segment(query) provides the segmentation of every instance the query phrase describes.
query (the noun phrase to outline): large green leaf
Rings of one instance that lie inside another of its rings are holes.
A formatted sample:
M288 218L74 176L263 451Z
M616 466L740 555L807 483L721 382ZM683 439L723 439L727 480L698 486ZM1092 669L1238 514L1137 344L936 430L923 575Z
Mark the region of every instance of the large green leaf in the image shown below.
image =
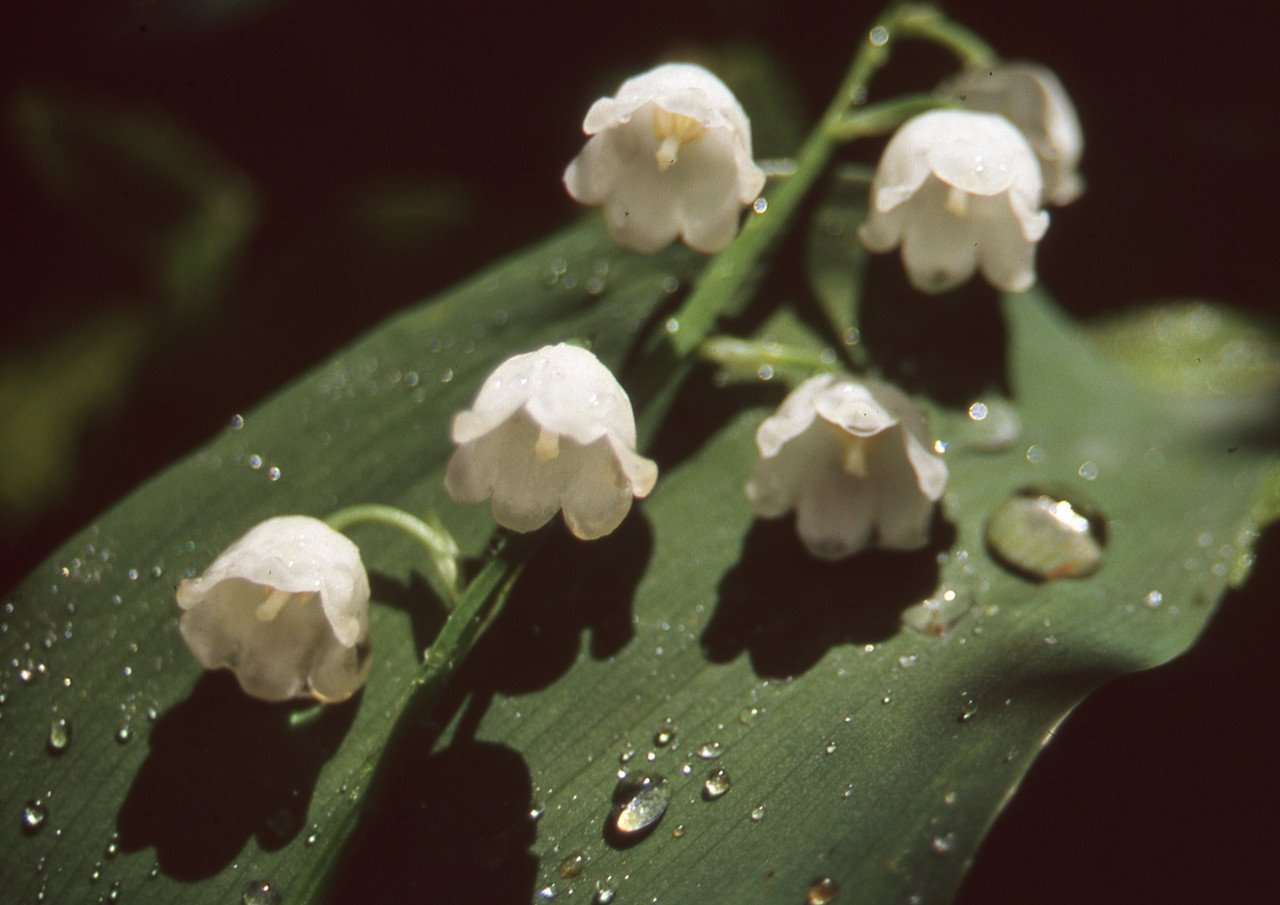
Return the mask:
M652 497L611 537L588 546L552 529L498 620L434 713L409 712L386 755L390 713L442 619L410 542L373 526L353 531L374 576L373 674L359 699L319 712L249 701L225 674L202 675L177 637L173 586L259 519L291 511L320 515L351 502L384 502L439 514L472 555L482 551L490 526L485 510L452 505L441 490L449 418L499 358L555 339L581 337L626 377L638 336L697 267L697 259L677 250L646 260L617 251L592 221L398 318L281 393L75 536L9 598L0 637L5 672L3 805L13 820L0 868L14 900L84 901L113 892L129 902L232 902L265 879L288 901L307 901L333 870L333 901L522 901L617 890L617 901L796 902L823 875L867 901L943 900L953 892L980 839L1054 727L1085 694L1110 677L1163 662L1193 643L1230 578L1246 571L1253 531L1250 516L1273 456L1241 437L1223 436L1181 416L1178 397L1127 379L1037 293L1005 300L1011 390L1019 432L996 446L964 412L934 412L953 477L932 548L912 554L865 553L835 566L808 559L785 522L753 523L740 490L753 462L752 431L777 395L771 385L718 390L697 370L653 447L665 471ZM1107 520L1103 567L1089 578L1036 584L995 565L981 539L986 516L1023 486L1061 488ZM666 775L673 794L664 822L645 840L616 839L605 827L621 764ZM948 599L948 628L936 635L900 627L925 598ZM707 802L701 784L716 767L731 774L732 790ZM58 753L49 731L63 718L71 741ZM23 808L37 801L45 816L22 828ZM699 757L703 743L718 743L719 759Z

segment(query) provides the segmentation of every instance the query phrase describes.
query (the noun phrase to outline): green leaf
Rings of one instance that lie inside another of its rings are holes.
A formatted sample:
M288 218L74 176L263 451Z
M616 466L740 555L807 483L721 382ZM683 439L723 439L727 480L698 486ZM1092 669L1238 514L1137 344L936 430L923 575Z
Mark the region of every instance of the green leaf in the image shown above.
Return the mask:
M1249 516L1274 455L1244 437L1214 435L1183 421L1167 396L1128 379L1037 293L1008 299L1009 375L1019 434L999 451L955 441L946 456L953 476L933 547L914 553L865 553L838 565L805 556L788 521L754 523L740 490L753 462L752 430L780 395L771 386L718 391L696 370L653 448L665 472L654 492L611 538L585 545L555 527L518 581L511 601L434 712L411 709L394 734L387 718L443 618L424 577L430 566L408 540L371 526L352 530L374 576L373 669L366 691L347 705L319 710L255 703L224 674L202 675L177 637L173 588L259 519L292 511L320 515L344 505L377 501L439 516L469 555L480 553L491 530L485 509L452 505L441 489L449 418L502 356L558 339L582 338L626 378L637 339L701 260L678 249L647 259L617 251L593 219L379 328L126 499L54 554L8 600L0 638L5 673L3 806L13 822L0 866L14 900L81 901L119 887L128 902L235 902L250 882L267 881L289 901L308 901L333 868L333 901L521 901L547 886L586 901L598 886L618 890L618 900L794 902L822 875L866 901L943 900L954 891L981 838L1054 727L1085 694L1111 677L1166 661L1195 641L1233 572L1248 566L1254 526ZM1108 536L1102 568L1090 578L1036 584L996 566L982 542L986 515L1022 486L1057 486L1103 513ZM663 822L642 841L605 832L621 764L665 774L674 793ZM937 636L900 628L904 609L949 591L961 604L955 623ZM701 784L715 767L731 775L731 791L707 802ZM967 414L935 410L944 440L970 428ZM69 721L71 744L50 754L51 722ZM47 815L23 834L20 814L36 799ZM719 743L719 759L699 757L703 743Z

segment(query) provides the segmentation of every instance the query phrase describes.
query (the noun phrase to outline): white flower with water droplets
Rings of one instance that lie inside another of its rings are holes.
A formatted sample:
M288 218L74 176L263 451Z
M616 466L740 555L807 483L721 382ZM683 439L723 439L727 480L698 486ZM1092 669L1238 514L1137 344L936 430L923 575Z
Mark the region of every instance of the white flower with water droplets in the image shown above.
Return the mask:
M231 668L246 694L272 702L311 697L328 703L346 700L364 684L368 669L368 610L370 591L367 574L355 543L320 520L302 515L266 519L224 550L199 578L183 580L177 588L177 600L181 608L180 633L192 653L205 669Z
M1027 139L1041 165L1046 202L1057 205L1064 205L1076 199L1085 186L1077 170L1083 151L1083 134L1074 106L1057 76L1046 67L1036 64L1011 62L964 71L939 85L936 94L958 101L970 110L999 114L1010 120Z
M911 284L922 292L935 293L952 289L968 279L978 267L989 282L1004 292L1023 292L1035 282L1034 249L1048 228L1048 214L1042 210L1042 179L1038 162L1028 142L1009 121L998 115L956 110L936 110L912 118L897 131L885 149L871 185L869 218L858 228L861 241L871 252L882 253L901 245L903 261Z
M777 411L762 422L755 437L760 459L745 491L755 516L773 519L795 510L797 532L808 551L818 559L842 559L870 546L899 550L917 549L927 543L934 505L942 496L948 476L946 464L927 449L931 441L924 416L902 392L879 381L826 374L810 378L789 394Z
M678 237L698 252L713 253L726 247L737 233L743 206L753 203L763 188L766 175L753 161L750 121L731 91L714 74L694 64L665 64L624 82L615 97L600 98L588 110L582 127L590 140L565 171L564 184L571 197L584 204L603 207L609 234L622 246L644 253L656 253Z
M589 351L562 343L508 359L488 377L471 409L456 414L451 435L458 447L448 465L445 481L448 492L457 502L476 503L489 499L495 520L505 527L525 533L542 527L561 509L571 531L581 539L593 539L612 533L629 511L633 498L644 498L656 484L657 465L636 453L636 428L629 397L608 369Z

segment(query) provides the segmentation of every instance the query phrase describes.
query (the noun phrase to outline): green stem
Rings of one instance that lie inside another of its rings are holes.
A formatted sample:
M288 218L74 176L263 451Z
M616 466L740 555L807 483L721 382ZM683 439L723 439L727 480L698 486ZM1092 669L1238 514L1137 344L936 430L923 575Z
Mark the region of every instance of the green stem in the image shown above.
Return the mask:
M860 138L886 134L893 131L908 120L922 113L937 109L950 108L956 106L950 100L929 94L920 93L905 96L889 101L865 107L844 116L831 130L832 134L841 141L849 141Z
M426 551L432 559L447 606L452 610L458 608L462 595L458 583L457 562L460 552L456 541L439 522L429 523L401 509L381 504L362 504L344 508L329 515L325 521L336 530L345 532L351 526L362 523L382 525L395 528L413 537Z
M837 370L836 358L830 350L825 354L809 348L774 342L741 339L734 337L711 337L699 347L699 356L731 371L756 372L762 367L804 373L806 377L812 374Z
M374 783L386 776L377 770L380 761L402 735L421 730L416 720L404 719L412 703L417 713L430 713L460 666L505 602L515 582L545 532L521 535L499 530L490 546L490 553L484 566L468 585L457 606L451 613L411 679L378 722L379 737L371 747L368 756L352 778L357 784ZM362 815L361 808L348 808L338 822L322 836L324 850L318 854L329 869L309 875L300 891L299 901L317 901L331 879L346 841L355 830ZM367 794L371 798L389 790L371 784Z
M947 18L940 9L927 5L914 5L903 8L898 22L899 36L926 40L949 49L966 67L987 67L998 59L998 55L992 47L976 33Z
M887 40L874 40L869 36L854 60L828 108L799 151L794 172L770 192L765 210L751 216L736 240L707 264L691 294L667 326L669 345L676 358L683 359L696 350L751 275L757 262L783 234L810 188L824 171L840 141L838 131L849 109L863 102L873 75L888 62L894 31L905 10L918 15L914 7L895 7L883 14L872 30L878 38L887 34Z

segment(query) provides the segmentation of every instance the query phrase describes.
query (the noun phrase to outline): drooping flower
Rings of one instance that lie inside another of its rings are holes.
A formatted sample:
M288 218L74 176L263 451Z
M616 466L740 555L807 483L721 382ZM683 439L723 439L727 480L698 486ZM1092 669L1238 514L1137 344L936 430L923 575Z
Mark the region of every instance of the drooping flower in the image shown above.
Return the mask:
M1085 185L1077 170L1083 151L1083 134L1075 109L1063 85L1051 70L1039 64L1010 62L964 71L939 85L936 94L958 101L970 110L1000 114L1012 122L1029 142L1041 165L1046 202L1062 206L1076 199Z
M448 492L457 502L476 503L489 499L495 520L502 526L525 533L542 527L561 509L571 531L581 539L594 539L611 533L628 513L633 499L646 497L656 483L657 465L636 453L636 428L629 397L608 369L590 351L561 343L507 359L488 377L471 409L456 414L451 437L458 446L448 465L445 481Z
M1041 209L1042 181L1039 164L1026 140L1008 120L993 114L939 109L912 118L895 133L884 151L871 185L869 218L858 228L862 242L871 252L886 253L901 244L903 261L911 284L922 292L937 293L959 286L979 267L988 282L1005 292L1021 292L1035 283L1034 248L1048 228L1048 214Z
M310 697L329 703L346 700L364 685L368 670L368 608L371 591L357 545L318 519L286 515L261 522L223 551L200 577L180 582L176 597L183 611L178 628L192 653L205 669L231 668L245 693L271 702Z
M827 374L810 378L790 393L776 412L762 422L755 437L760 459L745 491L755 516L774 519L795 510L797 531L805 547L816 558L831 560L844 558L870 546L898 550L917 549L927 543L934 505L942 496L948 476L947 465L927 448L932 443L924 416L902 392L879 381Z
M569 194L583 205L602 206L610 236L623 247L651 255L679 237L694 250L710 254L725 248L736 235L743 207L755 201L765 184L765 173L753 162L750 121L732 93L714 74L694 64L664 64L622 83L616 96L598 99L587 112L582 129L591 138L565 171L564 184Z

